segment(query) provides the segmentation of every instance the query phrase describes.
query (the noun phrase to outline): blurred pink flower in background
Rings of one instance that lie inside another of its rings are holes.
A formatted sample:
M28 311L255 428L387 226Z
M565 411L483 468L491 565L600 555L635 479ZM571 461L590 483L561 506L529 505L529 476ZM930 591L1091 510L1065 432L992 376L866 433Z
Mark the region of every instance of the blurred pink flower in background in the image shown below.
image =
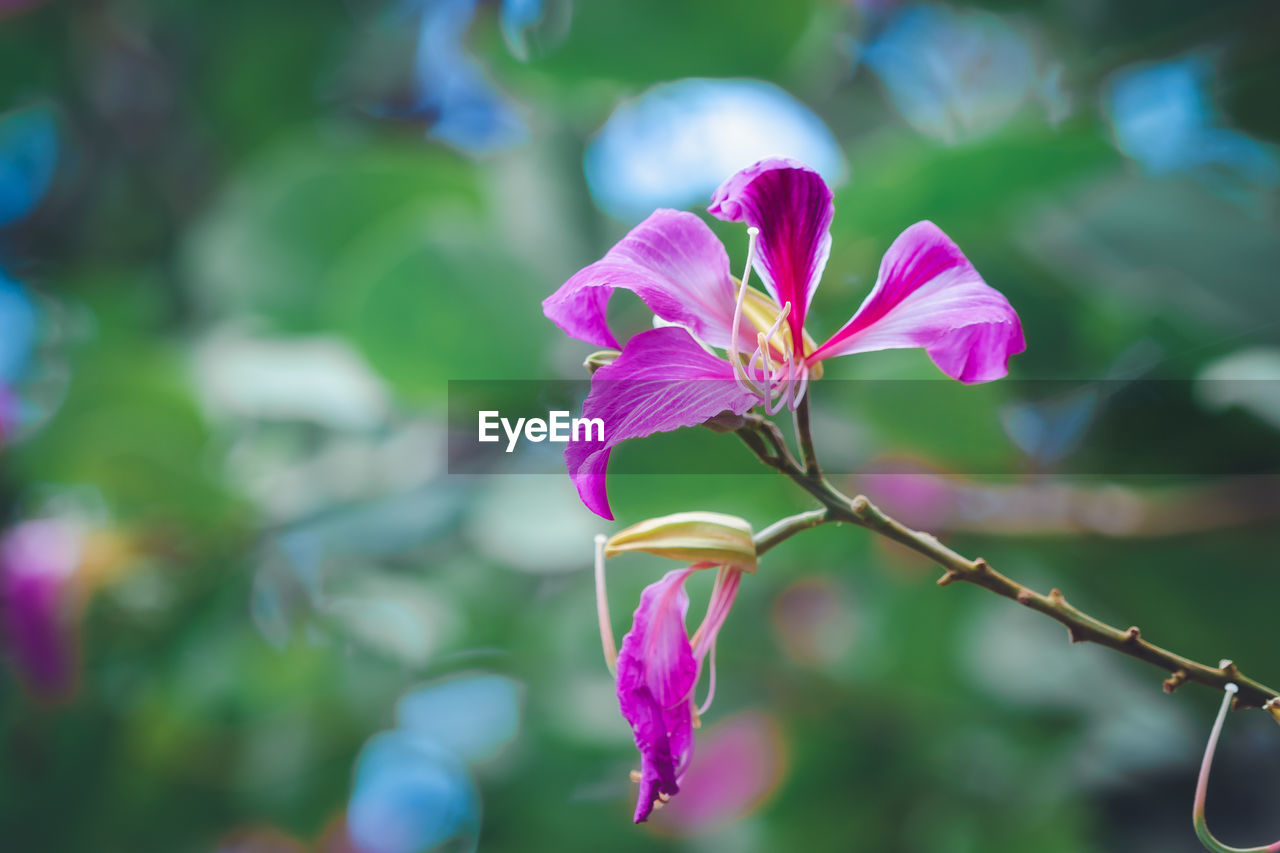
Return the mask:
M62 518L23 521L9 530L0 543L0 620L7 652L22 681L35 697L44 701L68 700L75 692L79 670L79 628L84 607L93 590L123 567L130 549L121 535L108 531L87 529L79 523Z
M777 724L771 716L761 712L745 712L726 719L711 727L701 736L699 748L686 773L680 797L671 799L661 814L660 827L682 834L704 833L744 817L763 806L777 789L786 773L787 765L786 747Z
M74 589L74 576L81 559L81 543L78 531L64 523L48 520L23 522L11 530L0 544L0 594L3 598L5 638L13 663L32 692L43 698L53 699L69 697L74 691L78 667L78 645L76 629L78 607Z
M0 384L0 444L3 444L6 439L17 428L19 413L19 401L9 388Z
M863 473L859 478L860 486L888 511L910 526L919 529L952 529L957 510L959 478L951 478L925 463L903 458L889 458L877 462L875 471Z
M836 664L851 650L857 638L858 630L856 615L842 587L831 579L820 577L808 577L796 581L781 591L775 601L772 616L773 627L785 654L798 664L819 668Z

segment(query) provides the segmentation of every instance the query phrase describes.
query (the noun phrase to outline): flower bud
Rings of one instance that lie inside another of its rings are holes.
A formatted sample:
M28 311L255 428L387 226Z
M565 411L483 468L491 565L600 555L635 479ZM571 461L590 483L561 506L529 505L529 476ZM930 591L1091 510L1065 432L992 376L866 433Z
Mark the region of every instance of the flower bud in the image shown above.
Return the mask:
M609 349L594 352L588 355L584 361L583 366L588 370L590 374L594 374L599 368L611 364L620 355L620 351Z
M609 539L605 547L606 558L625 552L639 551L693 564L729 565L753 573L758 565L751 524L738 517L712 512L685 512L647 520L622 530Z

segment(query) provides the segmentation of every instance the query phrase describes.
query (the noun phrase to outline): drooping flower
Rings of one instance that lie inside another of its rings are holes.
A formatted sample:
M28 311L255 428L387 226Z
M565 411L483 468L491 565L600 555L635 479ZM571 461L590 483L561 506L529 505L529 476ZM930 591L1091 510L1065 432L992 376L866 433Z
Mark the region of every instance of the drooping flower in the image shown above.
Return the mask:
M714 513L683 513L637 524L608 540L597 536L596 575L598 615L606 661L616 676L620 711L632 729L642 768L632 776L640 786L633 820L638 824L677 793L692 755L693 732L715 696L715 642L734 601L742 574L755 571L756 558L750 525L741 519ZM624 637L620 650L615 652L604 577L604 559L625 551L643 551L675 559L698 559L692 566L671 571L644 589L629 632ZM689 600L683 584L697 570L719 567L703 623L690 638L685 623ZM699 708L694 696L705 659L710 658L708 696Z
M632 337L615 360L595 371L583 415L604 420L605 440L569 442L565 454L570 474L586 507L612 520L604 482L611 447L624 440L700 424L727 411L739 415L760 404L771 412L800 404L810 379L820 378L823 359L846 354L898 348L923 348L946 375L970 384L1006 376L1008 359L1025 348L1020 321L1005 297L987 285L953 241L931 222L919 222L905 230L885 253L875 286L847 323L819 347L805 331L804 322L831 248L832 192L820 175L797 161L764 160L732 176L715 192L709 211L719 219L749 225L748 260L741 283L730 274L728 255L709 227L692 213L661 208L631 231L601 259L578 272L542 303L545 315L571 336L599 346L620 346L606 322L607 303L616 287L633 291L665 325ZM750 287L749 275L754 267L768 294Z

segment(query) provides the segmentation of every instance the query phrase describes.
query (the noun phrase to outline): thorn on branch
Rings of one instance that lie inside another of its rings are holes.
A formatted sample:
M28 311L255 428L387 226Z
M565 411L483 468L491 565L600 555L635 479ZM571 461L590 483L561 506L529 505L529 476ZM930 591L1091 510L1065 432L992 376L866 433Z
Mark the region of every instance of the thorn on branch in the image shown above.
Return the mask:
M1188 681L1188 674L1184 669L1179 669L1163 682L1163 691L1167 694L1171 694Z
M1086 642L1088 638L1083 634L1077 626L1068 626L1068 630L1070 641L1072 644Z
M947 570L937 581L937 586L947 586L963 578L960 574L952 570Z

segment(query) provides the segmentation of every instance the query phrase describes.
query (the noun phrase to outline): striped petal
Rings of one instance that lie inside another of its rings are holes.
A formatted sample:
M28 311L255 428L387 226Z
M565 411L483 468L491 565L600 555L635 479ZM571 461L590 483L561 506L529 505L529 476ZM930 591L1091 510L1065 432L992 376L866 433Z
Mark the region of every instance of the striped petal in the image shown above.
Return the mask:
M1005 296L986 284L955 243L933 223L925 221L911 226L898 237L884 257L875 286L850 321L808 357L811 364L833 356L897 348L922 347L946 375L966 383L981 383L1006 376L1010 357L1026 349L1020 320Z
M631 231L600 260L582 269L542 303L545 315L571 336L599 346L619 347L605 320L608 303L615 287L633 291L661 319L684 327L710 346L728 347L735 305L735 290L725 249L707 225L693 213L664 209L655 212Z
M715 193L708 212L725 221L743 222L760 230L759 246L754 265L766 288L779 305L792 304L787 321L794 341L800 341L806 313L826 264L831 245L830 226L834 213L832 192L820 175L805 165L789 160L773 159L759 162L729 178Z
M630 340L614 362L598 369L592 377L591 390L583 406L583 418L599 418L604 424L603 441L591 430L585 430L581 439L567 444L565 457L569 472L585 505L600 516L612 520L605 480L611 447L625 440L700 424L726 411L742 415L760 400L735 382L731 364L705 351L683 328L669 327L643 332Z

